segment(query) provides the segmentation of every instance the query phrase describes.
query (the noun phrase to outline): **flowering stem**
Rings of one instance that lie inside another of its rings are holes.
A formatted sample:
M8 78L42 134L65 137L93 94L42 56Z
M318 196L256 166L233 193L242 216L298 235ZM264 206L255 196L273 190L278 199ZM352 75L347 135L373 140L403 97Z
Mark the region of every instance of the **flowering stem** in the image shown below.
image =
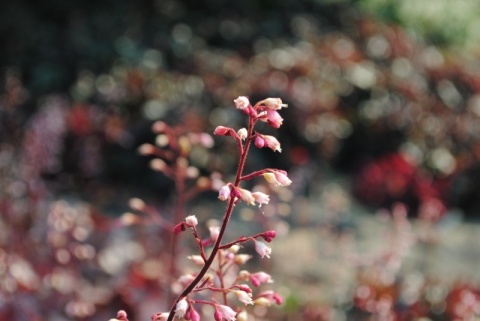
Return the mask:
M196 286L202 279L212 264L220 248L221 243L228 224L232 214L235 201L235 197L231 197L228 203L224 216L218 237L214 245L210 256L201 270L195 278L183 291L176 299L171 308L167 321L172 321L174 317L175 309L178 302L192 292ZM249 148L251 144L252 139L247 139L244 148L241 148L241 154L239 164L237 170L234 186L237 188L241 180L242 173L244 168ZM249 120L248 137L252 137L255 122L251 117Z

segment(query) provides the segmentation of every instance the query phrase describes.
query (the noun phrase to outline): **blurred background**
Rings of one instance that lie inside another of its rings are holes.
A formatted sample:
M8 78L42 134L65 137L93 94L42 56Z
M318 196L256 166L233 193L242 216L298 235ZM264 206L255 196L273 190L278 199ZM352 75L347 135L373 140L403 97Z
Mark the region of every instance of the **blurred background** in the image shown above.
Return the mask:
M234 229L274 228L281 234L272 244L272 260L252 262L274 275L274 288L285 297L285 305L272 310L252 309L250 320L480 320L480 307L480 145L480 3L474 0L452 1L445 0L399 1L377 0L247 0L235 2L220 0L94 1L20 0L3 4L0 16L0 312L1 320L109 320L119 308L127 310L132 320L144 320L168 306L161 294L166 281L164 263L166 230L154 224L137 224L141 215L123 214L132 211L130 199L139 197L149 205L149 215L171 220L175 199L175 183L162 173L150 168L151 157L139 154L138 147L148 142L165 147L151 128L158 119L177 127L180 137L189 137L189 162L198 170L195 177L213 181L217 172L227 178L235 167L236 149L225 140L217 140L214 148L204 148L188 133L212 132L217 125L245 127L245 118L233 107L233 99L243 94L253 102L268 97L280 97L290 108L281 110L285 123L275 134L282 144L282 154L253 150L248 169L271 167L286 169L294 182L288 190L271 191L276 195L261 214L251 208L241 208L233 223ZM215 192L201 191L185 208L200 219L221 218L223 205L218 203Z

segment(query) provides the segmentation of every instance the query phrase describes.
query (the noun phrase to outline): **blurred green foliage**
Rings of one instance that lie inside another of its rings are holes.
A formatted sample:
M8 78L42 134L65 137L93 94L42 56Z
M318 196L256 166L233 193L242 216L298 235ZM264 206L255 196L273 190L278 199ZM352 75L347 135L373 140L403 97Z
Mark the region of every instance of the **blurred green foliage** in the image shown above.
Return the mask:
M411 31L421 38L437 45L449 47L463 47L467 49L474 49L480 42L480 1L474 0L462 0L458 1L444 0L404 0L400 1L388 0L349 0L368 13L376 16L385 21L398 23Z

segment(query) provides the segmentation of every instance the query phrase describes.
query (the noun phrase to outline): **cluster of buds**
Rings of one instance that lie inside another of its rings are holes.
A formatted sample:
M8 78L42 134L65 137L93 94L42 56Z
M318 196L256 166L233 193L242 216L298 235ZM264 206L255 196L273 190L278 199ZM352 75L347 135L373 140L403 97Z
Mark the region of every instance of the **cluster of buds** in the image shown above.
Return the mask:
M210 306L214 321L243 321L248 319L247 307L251 305L268 306L275 304L282 304L283 300L279 294L270 290L261 290L262 285L274 282L271 276L263 271L252 273L242 267L251 259L252 255L239 252L243 243L252 242L255 250L261 258L270 258L272 250L268 245L276 236L276 231L270 230L249 236L243 235L229 242L225 242L223 238L235 205L242 201L249 205L261 206L270 202L270 196L262 192L249 190L240 186L241 182L261 177L269 183L278 186L288 186L292 183L286 171L272 168L266 168L245 175L243 172L250 147L268 148L275 152L281 152L280 142L273 136L262 134L253 129L259 121L278 129L284 122L278 111L287 106L278 98L268 98L252 105L247 97L241 96L234 100L235 106L248 116L248 127L235 130L229 127L217 126L213 135L233 137L238 147L239 159L235 180L218 186L218 198L228 203L221 224L209 227L209 234L202 237L199 233L204 229L197 229L198 221L194 215L187 216L185 220L172 227L175 237L185 231L190 231L195 238L199 254L187 256L193 264L202 268L198 273L181 275L177 281L184 289L173 303L170 312L162 312L152 315L152 321L171 321L175 318L195 321L199 321L201 317L199 311L208 311L208 309L199 309L199 305ZM168 126L163 123L159 123L153 127L158 132L167 132ZM153 149L148 146L142 148L149 153L154 154ZM256 294L250 286L263 291ZM158 169L165 171L167 167L158 165ZM160 143L171 140L160 138Z

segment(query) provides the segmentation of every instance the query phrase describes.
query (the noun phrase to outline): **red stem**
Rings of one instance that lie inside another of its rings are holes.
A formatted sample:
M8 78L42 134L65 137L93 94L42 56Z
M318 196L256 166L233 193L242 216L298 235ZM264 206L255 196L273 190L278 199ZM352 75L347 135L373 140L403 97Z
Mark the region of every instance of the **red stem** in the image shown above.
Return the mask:
M215 243L211 253L208 259L203 267L199 273L196 277L184 290L177 298L174 302L171 308L167 321L173 321L175 309L178 302L192 292L195 287L202 279L212 264L220 248L221 243L232 213L235 202L235 198L233 196L229 201L225 212L223 221L220 230L219 235ZM245 164L249 148L251 143L251 139L247 139L245 146L241 151L241 155L239 163L237 170L234 186L238 187ZM255 122L249 117L249 122L248 137L252 136L254 124Z

